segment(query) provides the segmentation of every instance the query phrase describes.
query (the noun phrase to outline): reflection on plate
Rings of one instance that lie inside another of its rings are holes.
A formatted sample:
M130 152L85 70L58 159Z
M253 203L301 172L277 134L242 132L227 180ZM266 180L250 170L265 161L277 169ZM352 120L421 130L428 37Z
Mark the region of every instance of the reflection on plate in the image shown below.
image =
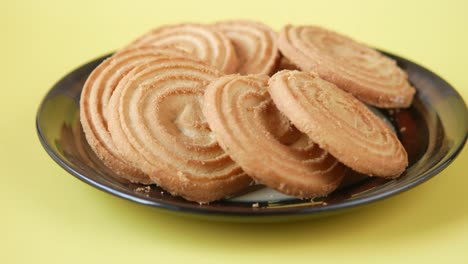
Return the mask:
M326 197L304 200L284 195L260 185L255 185L234 197L206 205L201 205L187 201L179 197L173 197L156 186L146 186L129 183L114 176L112 172L103 165L90 148L85 139L79 120L79 100L82 87L88 75L106 56L95 60L75 70L66 76L49 91L39 108L36 122L39 139L48 153L57 163L74 176L96 187L120 197L139 203L198 216L207 216L218 219L254 221L287 220L339 212L388 197L420 184L438 173L450 163L462 149L467 138L468 126L468 112L464 101L451 86L435 74L414 63L390 54L384 53L396 60L401 68L408 73L410 81L418 90L413 104L409 109L397 110L377 110L391 123L407 151L409 158L409 167L400 178L393 180L373 178L357 174L351 176L334 192Z

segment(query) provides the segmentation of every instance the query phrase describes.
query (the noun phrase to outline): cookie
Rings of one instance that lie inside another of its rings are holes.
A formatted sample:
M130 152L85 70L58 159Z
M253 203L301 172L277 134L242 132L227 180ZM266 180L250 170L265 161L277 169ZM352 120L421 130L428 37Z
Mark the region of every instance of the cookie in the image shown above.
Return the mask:
M228 38L223 34L212 27L198 24L180 24L176 25L168 25L157 28L145 34L129 45L129 47L133 47L150 45L171 47L182 50L190 54L197 59L204 61L227 74L235 72L238 65L238 60L233 46Z
M252 180L231 159L219 146L208 126L201 111L201 105L205 88L211 80L221 76L221 72L212 67L188 58L161 57L135 68L124 77L116 89L108 106L109 114L109 128L112 138L123 157L144 172L157 184L174 195L179 195L188 200L204 203L220 199L234 193L248 186Z
M149 60L163 55L168 56L188 56L185 52L175 50L170 48L154 47L148 47L130 48L115 54L100 64L89 76L82 90L80 102L80 117L82 126L87 140L92 149L103 162L108 167L112 170L119 176L132 182L141 183L151 183L151 180L142 172L121 158L108 130L107 125L107 105L117 85L124 75L136 66Z
M208 86L204 96L203 112L210 127L224 150L252 177L262 183L283 193L304 198L323 196L334 190L342 180L347 168L322 149L312 142L308 136L298 131L285 116L280 113L269 96L267 88L268 76L264 75L250 76L228 75L217 79Z
M316 143L344 164L358 172L373 176L389 178L396 178L404 171L408 164L408 159L406 151L396 136L384 122L374 114L360 101L350 94L340 89L332 83L320 78L317 74L285 70L275 74L269 81L269 93L280 111L285 114L298 129L306 134Z
M227 21L219 22L214 25L215 28L225 34L230 40L235 48L239 63L236 72L242 74L271 74L278 63L279 55L277 44L277 35L272 29L262 23L245 20L234 20L232 21Z
M334 83L340 88L346 90L367 104L383 108L402 108L410 106L416 90L409 84L407 74L397 66L395 61L383 55L377 51L340 34L315 26L298 26L286 25L280 33L278 44L282 54L305 71L313 71L319 74L321 78Z

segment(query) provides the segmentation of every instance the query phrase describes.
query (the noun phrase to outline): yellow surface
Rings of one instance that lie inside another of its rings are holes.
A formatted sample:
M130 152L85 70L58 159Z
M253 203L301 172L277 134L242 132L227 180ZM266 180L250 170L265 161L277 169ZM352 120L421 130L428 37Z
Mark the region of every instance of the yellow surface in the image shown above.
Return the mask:
M228 18L248 18L261 20L276 29L287 23L315 23L340 31L369 44L395 53L428 67L448 80L468 100L468 1L295 1L289 0L280 2L251 0L215 1L72 1L1 1L0 5L0 71L1 77L0 112L1 116L0 157L0 263L280 263L468 263L468 152L466 148L450 166L434 179L408 192L346 215L304 222L259 225L220 223L196 220L170 215L111 196L79 181L64 171L50 159L39 144L34 124L37 107L46 92L58 79L79 65L119 47L155 26L185 21L208 22Z

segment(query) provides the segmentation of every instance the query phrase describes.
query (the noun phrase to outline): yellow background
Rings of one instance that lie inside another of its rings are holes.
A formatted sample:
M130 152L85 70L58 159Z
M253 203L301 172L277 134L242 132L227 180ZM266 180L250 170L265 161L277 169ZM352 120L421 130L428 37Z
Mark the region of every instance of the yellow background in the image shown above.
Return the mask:
M79 65L118 48L151 28L162 24L188 21L207 22L229 18L247 18L260 20L276 29L287 23L319 24L347 34L371 45L400 55L428 67L449 81L468 100L468 1L329 1L258 1L254 0L210 1L110 1L84 0L71 2L46 0L16 1L0 0L0 115L0 263L264 263L468 263L468 152L466 148L450 166L434 179L405 193L348 214L305 222L270 224L239 224L210 222L176 216L117 198L82 183L64 171L48 157L37 139L34 121L38 105L50 87L60 78Z

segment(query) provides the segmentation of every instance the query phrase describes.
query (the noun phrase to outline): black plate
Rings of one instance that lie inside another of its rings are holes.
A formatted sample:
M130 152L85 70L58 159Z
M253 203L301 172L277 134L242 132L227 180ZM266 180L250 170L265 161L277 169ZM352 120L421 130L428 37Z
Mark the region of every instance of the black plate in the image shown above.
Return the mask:
M138 203L197 216L207 216L218 219L254 221L287 220L315 216L322 216L376 201L391 196L418 185L437 174L449 164L463 148L467 137L468 125L468 115L466 106L462 98L449 84L432 72L414 63L391 54L384 53L397 61L399 66L408 73L410 81L418 90L411 108L395 111L379 110L393 125L409 156L409 167L399 179L388 180L358 176L352 178L328 197L310 200L303 200L264 193L265 189L259 191L257 186L252 187L247 195L240 198L223 200L206 205L200 205L168 194L156 186L147 187L122 181L106 168L94 154L85 140L79 120L79 100L82 87L88 75L106 56L97 59L73 71L56 84L48 93L39 107L36 122L39 138L47 153L62 167L71 174L89 184L112 194Z

